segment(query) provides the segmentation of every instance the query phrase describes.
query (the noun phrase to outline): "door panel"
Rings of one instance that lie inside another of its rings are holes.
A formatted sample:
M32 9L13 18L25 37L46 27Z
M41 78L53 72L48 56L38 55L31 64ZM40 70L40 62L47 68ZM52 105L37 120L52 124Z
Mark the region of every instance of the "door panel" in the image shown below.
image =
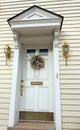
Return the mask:
M44 87L46 86L43 87L39 87L39 110L42 111L47 111L48 109L49 102L48 104L49 99L48 88L49 87Z
M25 97L26 101L25 105L25 109L29 110L33 110L34 106L34 88L32 87L28 87L28 85L25 89Z

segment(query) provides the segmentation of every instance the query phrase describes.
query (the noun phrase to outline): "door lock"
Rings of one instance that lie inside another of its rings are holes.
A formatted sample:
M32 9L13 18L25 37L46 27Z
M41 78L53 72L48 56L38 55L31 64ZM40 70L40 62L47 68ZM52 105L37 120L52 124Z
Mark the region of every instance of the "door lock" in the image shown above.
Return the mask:
M20 95L23 96L23 95L24 83L23 85L24 81L22 80L21 79L20 91Z

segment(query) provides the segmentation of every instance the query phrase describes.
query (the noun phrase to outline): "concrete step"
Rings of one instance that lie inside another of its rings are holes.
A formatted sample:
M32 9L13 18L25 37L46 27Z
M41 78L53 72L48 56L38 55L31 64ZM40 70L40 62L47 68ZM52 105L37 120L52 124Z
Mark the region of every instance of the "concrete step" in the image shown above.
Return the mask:
M14 127L10 128L7 129L9 130L55 130L54 123L55 122L21 122L17 123Z

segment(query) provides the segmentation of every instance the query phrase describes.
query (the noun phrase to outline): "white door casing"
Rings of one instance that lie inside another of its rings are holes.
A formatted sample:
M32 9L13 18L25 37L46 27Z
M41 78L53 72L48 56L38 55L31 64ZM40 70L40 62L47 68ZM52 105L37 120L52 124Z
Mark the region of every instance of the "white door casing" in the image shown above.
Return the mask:
M58 46L59 43L58 42L58 37L55 36L58 34L60 34L55 32L55 34L53 42L53 49L52 47L54 54L53 52L53 57L52 61L54 61L53 64L54 70L52 75L54 75L53 82L54 82L55 94L54 93L55 99L54 97L55 102L54 106L55 110L54 112L55 116L55 120L56 130L61 130L61 111L60 106L61 108L60 101L60 87L59 72L59 61ZM17 67L19 70L20 65L16 63L19 61L19 53L17 52L20 52L20 49L18 45L16 49L15 47L14 65L13 70L14 73L13 74L12 86L11 99L10 111L9 118L9 127L15 126L13 125L16 124L19 120L19 115L20 114L16 115L16 106L14 109L15 101L17 100L15 100L17 96L15 95L17 95L16 90L18 86L17 87L17 82L18 84L21 82L17 81L17 77L15 77L15 75L17 76L18 74ZM19 109L17 111L19 114ZM16 119L14 115L18 116L16 117ZM55 77L58 75L58 78ZM14 89L14 85L15 87L15 92ZM18 42L17 44L19 44ZM57 46L56 44L57 42ZM16 74L15 72L16 70ZM18 103L19 105L19 102Z
M52 83L53 82L52 79L52 49L51 44L49 45L41 45L41 44L37 46L33 44L31 45L23 45L23 53L24 51L22 61L23 65L22 72L22 78L24 81L24 87L23 96L21 96L20 111L29 111L46 112L44 111L48 112L52 112L54 111L53 107L54 101L53 99L54 87ZM31 68L30 61L31 56L34 55L35 54L39 54L44 58L45 62L45 67L43 69L39 70L35 70L35 71ZM44 84L40 85L31 85L31 82L34 82L32 81L37 82L41 82ZM35 52L31 55L31 51L33 51Z
M61 130L61 111L60 106L61 108L60 101L60 89L59 72L59 63L58 46L58 33L61 29L63 21L63 16L59 15L44 9L35 5L33 6L19 14L13 17L8 20L10 26L13 32L15 31L16 33L20 34L16 41L15 39L15 45L17 41L18 47L14 49L14 58L13 75L12 83L11 96L11 103L10 107L9 122L9 127L13 127L19 120L19 107L18 109L19 104L18 100L20 95L19 93L20 81L20 73L19 75L21 68L20 70L21 60L22 48L21 46L21 51L19 46L21 42L22 44L25 40L24 36L22 40L22 42L20 39L21 36L25 35L26 37L26 41L25 44L33 41L33 43L37 43L37 44L40 43L44 43L45 40L45 43L52 43L53 45L53 60L52 58L53 66L53 70L54 70L52 74L53 78L53 80L55 91L55 95L54 93L55 99L54 97L55 103L54 105L55 109L54 113L55 115L55 120L56 130ZM35 36L37 37L38 41L38 42L36 40ZM53 37L53 33L54 35L54 40ZM18 42L19 39L20 41L20 42ZM53 43L52 41L53 39Z

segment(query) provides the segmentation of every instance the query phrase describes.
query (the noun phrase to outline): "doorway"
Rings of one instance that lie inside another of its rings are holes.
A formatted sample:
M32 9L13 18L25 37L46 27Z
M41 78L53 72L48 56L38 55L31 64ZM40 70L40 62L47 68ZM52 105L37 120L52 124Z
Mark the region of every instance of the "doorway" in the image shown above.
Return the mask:
M50 44L38 44L32 44L30 45L26 44L28 45L23 45L23 49L22 64L22 70L21 79L23 82L23 88L22 93L20 99L21 97L20 104L20 119L23 120L36 120L34 119L41 120L53 120L54 106L54 90L53 81L52 79L53 75L52 70L53 72L52 65L52 45ZM44 67L41 69L36 70L31 67L31 65L30 60L32 56L34 56L37 55L41 56L44 60Z

